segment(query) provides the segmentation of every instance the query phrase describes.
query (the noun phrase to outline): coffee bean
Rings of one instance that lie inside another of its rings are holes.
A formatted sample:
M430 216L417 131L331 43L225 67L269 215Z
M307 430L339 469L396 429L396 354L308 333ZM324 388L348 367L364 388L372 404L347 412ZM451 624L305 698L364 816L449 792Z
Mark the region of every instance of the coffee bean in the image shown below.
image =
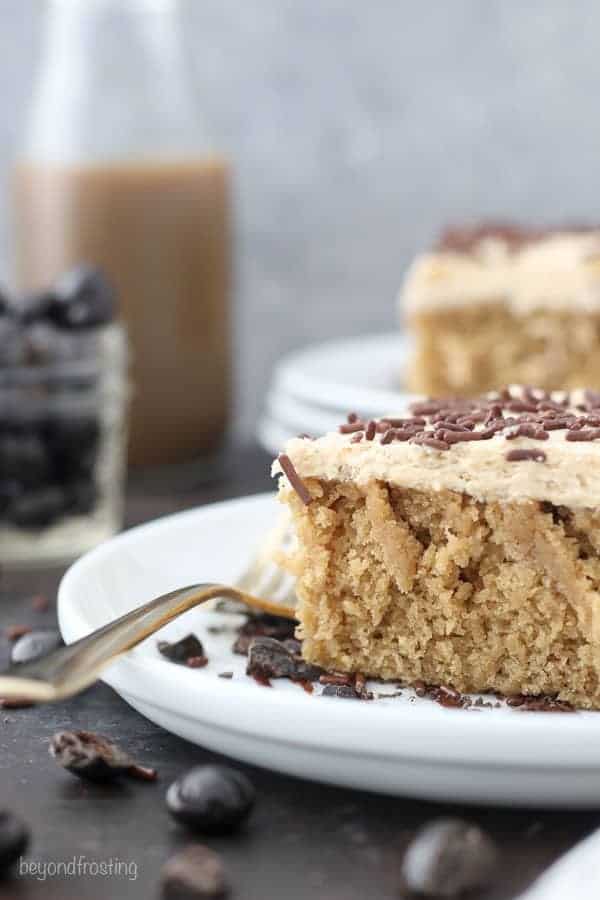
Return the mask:
M78 515L85 515L91 513L96 505L98 498L98 493L96 485L92 480L85 480L81 479L66 488L68 507L69 512Z
M419 830L406 850L402 867L402 873L405 884L408 889L422 896L452 898L474 889L482 887L490 881L497 859L497 851L492 839L475 824L458 819L442 818L429 823Z
M44 365L65 362L80 359L93 359L95 354L96 338L94 334L84 335L78 332L67 331L47 322L35 322L26 329L25 336L29 361L37 365Z
M39 485L47 479L50 469L50 462L44 446L39 438L34 435L16 435L6 434L0 438L0 469L3 479L17 481L27 487L34 487Z
M69 480L84 477L88 480L92 477L97 457L100 434L100 425L96 416L86 413L63 413L47 424L44 434L55 470L62 479Z
M210 900L210 898L222 898L229 892L223 865L219 856L206 846L198 844L188 847L172 856L161 869L161 895L164 900Z
M12 505L15 500L23 491L23 487L17 480L0 480L0 515L9 516Z
M21 328L15 318L9 315L2 315L0 318L0 367L12 367L19 366L25 363L26 359L26 347Z
M86 265L81 265L62 276L54 286L52 300L48 313L49 318L61 327L71 329L85 329L106 324L114 318L115 298L113 290L104 276L99 270Z
M29 842L29 834L28 830L22 821L15 815L3 809L0 813L0 874L4 874L13 863L14 863L24 854Z
M166 797L167 808L175 819L191 827L206 833L219 833L231 831L247 818L255 800L255 792L251 783L243 773L232 768L220 765L205 765L193 768L174 782L168 789Z
M156 770L138 765L130 756L117 745L103 736L86 731L64 731L57 733L52 737L49 748L49 753L62 766L73 774L86 779L99 782L111 781L121 775L126 775L143 780L156 780Z
M13 500L10 510L10 520L15 524L24 528L40 528L50 525L64 513L68 504L65 492L57 486L51 486L26 493Z
M2 403L0 421L0 432L8 433L12 435L28 436L32 435L41 437L49 417L47 397L43 395L35 395L27 394L27 403L23 402L22 397L17 395L14 399L10 398L6 403Z
M12 308L22 322L28 324L41 320L46 316L50 308L52 302L53 296L50 291L38 291L21 296L13 305Z
M161 641L156 642L158 649L161 654L172 662L185 665L190 658L201 658L205 657L203 646L200 640L193 634L191 633L175 642Z
M28 662L45 655L51 652L61 646L63 642L59 632L55 629L31 630L21 637L13 644L11 652L11 662L14 664Z

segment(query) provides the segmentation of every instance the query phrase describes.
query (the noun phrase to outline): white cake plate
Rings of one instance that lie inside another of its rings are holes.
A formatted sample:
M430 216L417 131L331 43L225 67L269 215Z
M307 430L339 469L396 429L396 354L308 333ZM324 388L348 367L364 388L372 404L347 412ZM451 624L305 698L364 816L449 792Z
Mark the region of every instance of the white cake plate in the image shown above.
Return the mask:
M456 801L564 807L594 807L600 804L600 713L529 713L505 708L477 711L445 709L404 689L402 696L364 702L310 695L290 682L276 681L271 689L259 685L245 674L245 659L231 652L233 633L214 634L208 626L232 626L232 616L202 609L191 611L160 633L169 640L195 630L201 638L211 662L205 669L190 669L170 663L159 655L153 637L109 669L105 679L124 699L152 721L194 743L264 767L318 781L392 794ZM158 594L195 581L233 581L254 552L257 539L274 523L278 510L273 495L261 495L193 510L138 527L107 542L75 563L64 578L59 591L59 621L64 638L68 643ZM232 680L218 678L222 671L233 671Z

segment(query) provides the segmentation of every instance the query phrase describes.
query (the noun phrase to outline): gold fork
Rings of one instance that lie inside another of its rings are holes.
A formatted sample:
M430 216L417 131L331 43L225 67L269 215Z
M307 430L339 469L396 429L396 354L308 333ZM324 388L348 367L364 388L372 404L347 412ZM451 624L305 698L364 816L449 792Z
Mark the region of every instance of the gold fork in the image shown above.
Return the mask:
M160 596L133 610L82 638L45 656L26 663L14 664L0 676L0 698L35 703L57 701L73 696L94 683L101 672L116 659L186 611L217 597L237 600L250 609L290 619L295 619L295 606L283 602L292 600L293 587L285 585L286 576L282 570L271 564L271 551L263 546L235 587L213 583L202 583L180 588ZM262 598L253 592L259 590L273 597L279 592L281 602Z

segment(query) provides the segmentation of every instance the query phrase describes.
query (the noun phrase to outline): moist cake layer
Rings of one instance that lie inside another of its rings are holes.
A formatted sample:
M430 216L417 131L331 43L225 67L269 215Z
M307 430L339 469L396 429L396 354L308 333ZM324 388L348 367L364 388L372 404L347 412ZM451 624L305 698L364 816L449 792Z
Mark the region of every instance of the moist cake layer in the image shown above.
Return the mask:
M286 452L299 476L366 485L374 481L383 481L395 486L425 490L451 490L464 492L479 500L491 499L509 502L531 499L548 501L576 508L600 507L600 395L589 391L550 394L515 387L474 401L452 399L415 404L403 418L389 417L373 424L374 432L368 440L367 423L355 422L342 426L342 432L328 434L316 440L297 438L287 443ZM514 460L514 451L525 451L525 455L534 454L534 459ZM280 462L275 462L274 472L281 471Z
M459 308L424 309L412 322L416 340L415 352L407 379L409 388L416 393L439 395L450 392L472 395L511 381L540 385L546 388L573 388L586 384L600 387L600 312L574 312L564 309L550 311L539 309L517 316L503 304L480 302Z
M552 694L579 707L600 707L600 634L597 611L600 601L600 514L587 511L575 512L530 501L523 503L479 502L459 492L403 489L376 482L360 487L352 483L310 479L306 482L315 501L306 507L289 487L282 487L282 499L292 507L299 547L293 565L298 575L299 614L304 658L329 670L365 673L374 677L448 685L465 692L494 690L506 694Z

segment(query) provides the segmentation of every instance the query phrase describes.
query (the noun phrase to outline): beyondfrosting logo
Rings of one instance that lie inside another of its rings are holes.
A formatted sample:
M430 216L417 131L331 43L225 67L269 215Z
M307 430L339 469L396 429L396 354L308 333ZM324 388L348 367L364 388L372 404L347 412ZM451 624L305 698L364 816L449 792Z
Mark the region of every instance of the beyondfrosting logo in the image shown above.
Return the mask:
M39 881L45 881L49 878L62 877L125 878L131 881L136 881L138 874L138 867L136 862L131 860L123 860L117 857L112 857L105 859L97 859L89 858L84 855L79 855L67 860L36 860L19 857L18 872L19 877L32 877Z

